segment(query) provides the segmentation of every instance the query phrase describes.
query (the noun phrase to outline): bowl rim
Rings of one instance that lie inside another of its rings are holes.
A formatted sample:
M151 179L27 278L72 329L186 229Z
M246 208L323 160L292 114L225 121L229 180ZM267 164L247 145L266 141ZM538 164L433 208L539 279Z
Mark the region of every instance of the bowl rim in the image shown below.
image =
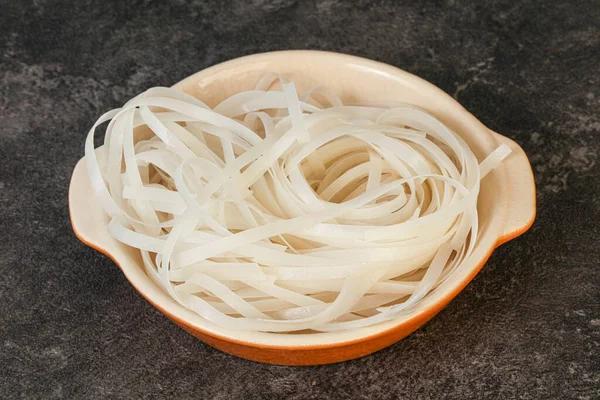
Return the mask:
M221 332L222 328L209 329L181 317L170 311L159 301L140 288L140 283L135 280L127 266L117 260L110 250L89 240L79 231L73 205L76 173L78 168L85 168L84 157L80 160L74 171L69 190L69 211L71 223L75 234L80 241L107 256L119 267L130 283L143 297L161 312L186 329L199 332L215 339L253 348L294 351L304 351L308 349L329 349L350 346L354 344L377 339L411 326L415 326L409 333L415 330L430 319L455 297L478 273L496 248L502 244L519 236L529 229L535 220L535 186L530 165L526 155L518 145L511 140L491 131L445 92L423 79L394 66L356 56L331 52L312 50L288 50L249 55L220 63L193 74L173 85L174 88L181 88L185 85L204 77L237 67L249 62L255 62L276 57L300 56L338 59L335 62L351 62L401 78L411 85L425 86L437 96L449 99L461 109L463 118L468 118L495 138L510 144L512 148L520 150L520 155L526 163L528 172L527 180L531 182L533 193L533 211L529 219L520 222L520 225L500 233L495 242L485 252L464 277L436 299L435 302L402 320L393 320L381 324L382 328L370 334L345 340L297 344L274 344L261 340L254 341L235 338ZM259 332L256 336L265 337L276 335L279 337L283 334ZM283 336L292 337L327 335L318 333L313 335L286 334ZM338 332L327 334L337 336ZM383 328L385 324L390 325Z

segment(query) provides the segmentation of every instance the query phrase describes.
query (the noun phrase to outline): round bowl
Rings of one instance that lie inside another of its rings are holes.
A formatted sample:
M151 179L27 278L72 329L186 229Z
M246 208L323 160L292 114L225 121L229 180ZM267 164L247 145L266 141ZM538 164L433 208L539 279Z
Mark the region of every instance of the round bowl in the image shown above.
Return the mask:
M433 85L400 69L381 63L353 56L317 51L283 51L248 56L222 63L199 72L173 86L194 96L211 106L238 92L251 89L265 72L279 72L295 82L299 91L322 85L334 89L345 102L372 101L398 101L414 104L430 112L465 139L480 161L503 142L513 150L508 158L483 180L478 205L480 220L480 234L474 251L443 284L423 300L412 314L365 328L331 333L287 334L240 331L224 329L211 323L177 303L157 286L144 272L139 251L122 244L107 233L108 218L94 196L83 158L75 167L69 189L70 216L74 232L81 241L110 257L120 268L131 284L153 305L178 325L204 342L223 351L243 358L266 363L292 365L312 365L339 362L370 354L394 343L410 334L431 319L471 281L497 246L522 234L532 225L536 213L534 179L529 161L523 150L513 141L488 129L451 97Z

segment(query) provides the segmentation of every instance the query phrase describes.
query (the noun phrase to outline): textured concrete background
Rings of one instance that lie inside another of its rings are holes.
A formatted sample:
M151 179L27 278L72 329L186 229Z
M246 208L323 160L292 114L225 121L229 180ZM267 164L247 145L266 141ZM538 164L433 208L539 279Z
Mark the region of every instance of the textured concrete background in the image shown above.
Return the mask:
M0 1L0 398L209 398L213 399L320 398L577 398L600 398L600 278L599 259L600 179L598 159L600 144L600 4L596 1L357 1L260 1L231 3L195 1ZM67 191L71 170L83 153L84 134L102 111L119 106L130 97L151 86L172 84L197 70L243 55L276 49L324 49L363 56L401 67L430 81L452 95L491 128L518 141L529 155L537 178L539 211L536 223L526 235L501 247L467 289L429 324L398 344L368 357L335 365L307 368L267 366L238 359L207 347L171 323L135 292L110 260L78 242L72 233L67 212Z

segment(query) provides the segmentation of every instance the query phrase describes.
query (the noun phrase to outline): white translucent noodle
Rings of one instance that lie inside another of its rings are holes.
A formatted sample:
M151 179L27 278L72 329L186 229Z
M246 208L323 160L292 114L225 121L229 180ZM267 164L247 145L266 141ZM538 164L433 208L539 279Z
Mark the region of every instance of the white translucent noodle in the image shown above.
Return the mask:
M130 100L122 108L105 113L90 130L85 145L87 167L94 191L111 220L107 231L119 241L140 250L146 273L179 303L217 325L231 329L272 332L331 331L364 327L409 313L471 255L478 235L477 201L481 180L511 152L504 144L480 163L464 140L427 112L408 104L349 106L328 88L319 87L298 95L294 85L278 74L266 74L253 90L236 94L213 108L186 94L170 88L153 88ZM108 121L103 148L94 150L93 140L97 127ZM278 82L281 90L269 90Z

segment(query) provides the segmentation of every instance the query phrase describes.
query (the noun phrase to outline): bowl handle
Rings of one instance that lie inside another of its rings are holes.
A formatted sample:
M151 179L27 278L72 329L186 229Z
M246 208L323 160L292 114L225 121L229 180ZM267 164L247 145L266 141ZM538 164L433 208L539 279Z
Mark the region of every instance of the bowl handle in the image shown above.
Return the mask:
M106 254L102 249L113 240L106 229L107 221L102 205L97 200L87 173L85 158L81 158L75 167L71 179L68 196L69 202L69 210L72 227L76 236L84 243Z
M522 234L530 228L534 221L536 214L536 191L534 178L531 166L527 156L522 148L514 141L493 131L497 141L501 144L506 144L512 151L511 155L505 160L504 167L508 177L509 192L508 201L508 217L503 231L498 240L498 244L508 241Z

